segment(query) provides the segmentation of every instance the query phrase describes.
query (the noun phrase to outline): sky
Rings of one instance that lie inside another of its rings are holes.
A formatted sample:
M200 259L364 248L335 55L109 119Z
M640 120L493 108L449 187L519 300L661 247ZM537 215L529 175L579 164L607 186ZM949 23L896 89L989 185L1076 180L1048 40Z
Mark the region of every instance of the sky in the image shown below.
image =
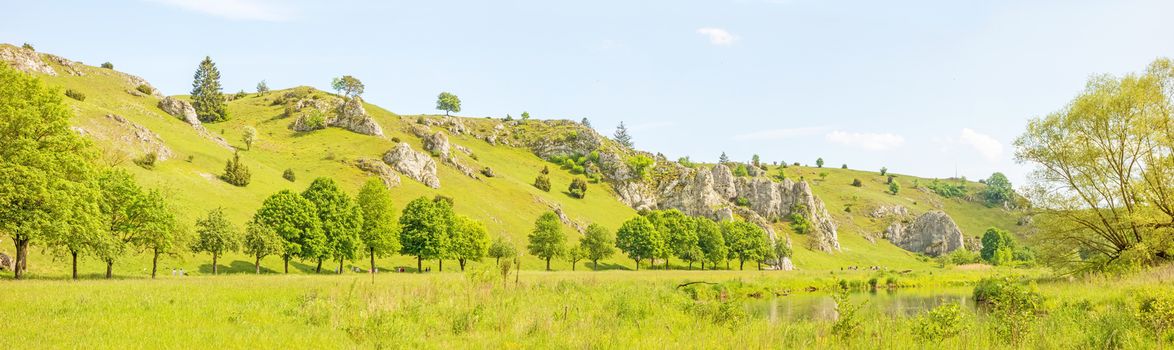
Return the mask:
M1174 1L1011 1L989 0L959 1L674 0L652 1L420 1L179 0L5 1L0 42L33 44L37 49L94 65L109 61L119 70L142 76L166 94L188 94L197 64L210 55L219 67L226 91L253 90L262 79L275 89L308 84L328 91L331 78L351 74L366 83L365 100L401 114L435 113L436 95L444 90L461 96L463 116L517 117L525 110L538 119L588 119L599 132L610 136L621 121L628 125L638 149L701 161L716 161L723 151L736 161L759 154L764 161L812 164L821 156L828 166L890 171L927 177L985 178L999 170L1021 186L1032 166L1015 162L1013 142L1030 119L1057 111L1078 94L1092 75L1137 73L1157 57L1174 57Z

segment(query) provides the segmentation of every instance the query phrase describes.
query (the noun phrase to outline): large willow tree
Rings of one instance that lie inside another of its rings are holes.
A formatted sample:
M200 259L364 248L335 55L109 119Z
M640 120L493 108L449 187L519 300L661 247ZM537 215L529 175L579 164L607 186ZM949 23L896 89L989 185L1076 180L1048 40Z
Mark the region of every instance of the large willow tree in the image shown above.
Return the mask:
M1030 175L1032 182L1028 195L1041 212L1036 221L1038 246L1044 259L1052 265L1068 272L1113 269L1128 269L1170 259L1174 251L1174 127L1171 114L1174 109L1174 63L1168 59L1160 59L1151 64L1145 72L1121 77L1099 76L1092 78L1083 92L1064 108L1045 117L1031 120L1025 133L1015 141L1017 161L1035 164L1036 168Z

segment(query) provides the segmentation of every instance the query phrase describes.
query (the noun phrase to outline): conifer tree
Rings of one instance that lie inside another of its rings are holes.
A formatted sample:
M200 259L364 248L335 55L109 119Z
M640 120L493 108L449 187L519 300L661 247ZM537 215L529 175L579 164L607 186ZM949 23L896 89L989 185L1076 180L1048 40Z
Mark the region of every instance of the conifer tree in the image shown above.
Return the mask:
M202 122L216 122L225 121L229 119L220 81L220 73L210 58L206 57L200 64L194 76L193 89L191 93L192 103L198 118Z
M632 140L624 123L621 121L614 134L613 137L615 141L628 148L633 148L634 144Z

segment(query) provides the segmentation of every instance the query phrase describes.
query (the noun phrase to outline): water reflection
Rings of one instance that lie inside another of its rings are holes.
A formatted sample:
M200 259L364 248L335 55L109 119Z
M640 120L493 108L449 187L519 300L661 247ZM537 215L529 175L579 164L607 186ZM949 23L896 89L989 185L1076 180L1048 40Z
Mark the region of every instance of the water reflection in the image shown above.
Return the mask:
M881 314L897 318L914 316L943 304L953 303L962 305L966 309L974 309L975 305L969 289L918 291L897 291L853 294L850 298L853 303L866 302L860 312L866 314ZM752 316L767 318L772 323L782 321L834 321L838 316L834 299L826 293L798 293L787 296L748 302L747 307Z

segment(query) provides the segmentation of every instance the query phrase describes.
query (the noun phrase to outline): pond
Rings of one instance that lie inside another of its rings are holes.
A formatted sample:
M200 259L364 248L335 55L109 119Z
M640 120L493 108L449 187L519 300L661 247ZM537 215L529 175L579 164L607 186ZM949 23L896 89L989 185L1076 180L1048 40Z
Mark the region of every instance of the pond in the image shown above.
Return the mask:
M976 304L972 298L972 290L968 288L951 289L913 290L902 290L855 293L850 296L851 303L865 302L859 313L871 315L881 314L896 318L911 317L941 305L951 303L960 304L964 309L973 310ZM747 302L748 311L753 317L767 318L770 322L813 321L834 321L837 317L836 304L831 295L823 292L807 293L800 292L795 294Z

